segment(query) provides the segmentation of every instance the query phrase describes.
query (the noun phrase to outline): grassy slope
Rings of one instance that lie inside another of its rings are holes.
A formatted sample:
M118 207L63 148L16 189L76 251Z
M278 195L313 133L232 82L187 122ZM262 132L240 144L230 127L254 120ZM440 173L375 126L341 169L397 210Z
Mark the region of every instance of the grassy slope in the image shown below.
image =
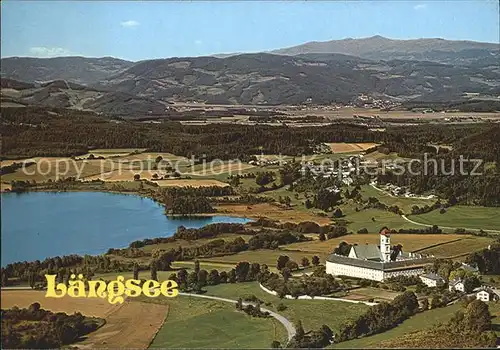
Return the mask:
M377 190L369 185L362 185L361 188L361 193L364 199L368 199L370 197L375 197L379 199L383 203L389 206L393 205L397 205L405 213L411 213L412 207L415 205L422 207L426 205L431 205L437 200L431 200L411 198L399 197L391 197L388 193L381 191Z
M446 213L442 214L438 211L432 211L432 212L420 215L412 215L408 217L410 219L423 224L435 224L441 226L458 227L484 229L500 230L500 208L486 207L456 206L455 207L449 208Z
M306 331L318 328L325 324L334 330L337 330L339 326L348 320L355 318L365 311L368 307L364 305L353 304L342 302L311 300L294 300L280 299L263 291L256 282L247 282L249 283L225 284L214 286L206 287L208 295L213 295L235 299L247 295L254 295L265 302L269 302L273 304L265 307L275 310L277 306L281 303L285 305L288 309L278 312L288 318L291 322L295 323L300 319Z
M337 344L332 347L339 348L376 348L380 342L390 339L397 341L397 338L411 332L427 328L431 328L434 325L440 322L447 322L457 310L462 309L458 303L445 308L433 309L416 315L405 321L397 327L382 333Z
M241 312L236 311L234 305L225 302L180 296L172 299L164 298L155 298L150 301L169 304L169 311L166 321L157 334L151 345L152 348L268 348L273 340L284 342L286 338L286 332L284 328L277 320L269 319L253 318Z
M466 246L471 244L483 247L489 243L492 239L466 235L442 234L392 234L392 244L401 244L404 251L412 251L421 250L427 247L443 243L443 247L452 244L451 242L458 240L465 241L461 246ZM315 240L315 241L295 243L280 247L284 250L297 250L314 253L331 253L338 244L343 241L353 244L357 244L361 245L368 244L380 244L380 234L354 234L323 241Z
M466 255L472 252L480 250L488 247L488 245L495 241L494 239L483 237L468 236L464 236L464 238L459 241L444 244L434 247L427 249L422 250L421 253L433 255L440 257L456 257Z
M270 267L275 267L277 260L280 255L286 255L299 264L303 256L305 256L311 261L313 255L318 255L321 261L325 260L328 254L324 253L311 254L311 253L287 251L283 250L251 250L249 251L245 251L237 254L218 257L198 259L201 261L212 263L235 264L241 261L246 261L250 263L256 262L262 264L266 264Z

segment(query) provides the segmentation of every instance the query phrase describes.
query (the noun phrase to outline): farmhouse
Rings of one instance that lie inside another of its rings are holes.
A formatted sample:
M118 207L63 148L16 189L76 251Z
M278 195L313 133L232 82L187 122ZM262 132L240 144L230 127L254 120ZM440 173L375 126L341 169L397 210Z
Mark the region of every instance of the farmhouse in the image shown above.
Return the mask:
M424 266L432 262L433 258L423 257L422 255L413 253L405 253L391 249L390 232L388 229L383 229L380 234L380 245L353 245L347 257L335 253L328 256L326 260L326 272L333 275L340 275L378 281L382 281L391 277L420 275L424 273Z
M500 290L486 287L482 287L477 291L476 295L476 299L486 302L492 301L496 301L500 300Z
M421 275L420 278L421 280L426 286L431 287L436 287L441 286L445 283L444 279L440 276L434 273L426 273L428 274Z
M464 283L461 279L457 279L449 282L449 290L450 292L455 291L465 292L465 287Z

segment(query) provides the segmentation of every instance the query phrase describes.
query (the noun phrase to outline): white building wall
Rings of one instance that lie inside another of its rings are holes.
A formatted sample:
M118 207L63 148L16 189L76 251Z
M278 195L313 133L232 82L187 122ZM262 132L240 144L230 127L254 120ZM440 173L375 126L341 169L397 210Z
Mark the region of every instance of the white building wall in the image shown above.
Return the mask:
M333 275L343 275L353 277L366 279L378 281L383 281L383 271L372 269L364 268L342 264L334 263L326 261L326 272Z
M358 278L378 281L382 281L389 278L399 276L407 276L418 275L424 273L424 268L402 270L386 272L379 270L359 267L343 264L334 263L327 261L326 264L326 272L335 276L341 275Z
M488 292L484 291L481 291L476 294L476 299L486 302L488 302L490 300L490 296Z
M449 288L450 291L454 291L454 290L456 291L465 292L465 288L463 283L461 282L458 283L453 286L450 285Z
M437 281L432 279L427 278L422 276L420 276L421 281L427 286L430 287L437 287Z
M393 277L402 276L415 276L423 274L426 271L422 268L412 268L414 269L398 270L399 271L386 272L384 273L384 277L385 279Z

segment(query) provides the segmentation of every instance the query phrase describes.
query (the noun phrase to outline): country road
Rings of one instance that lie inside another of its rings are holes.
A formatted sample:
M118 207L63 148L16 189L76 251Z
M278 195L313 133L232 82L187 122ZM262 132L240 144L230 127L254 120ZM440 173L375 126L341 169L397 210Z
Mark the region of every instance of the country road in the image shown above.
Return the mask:
M295 328L293 324L285 317L265 308L261 308L262 312L267 312L274 318L283 324L288 334L288 338L290 341L295 334ZM237 300L228 299L214 296L198 294L186 293L180 292L179 295L183 296L187 296L201 298L216 300L225 302L229 302L235 304ZM253 303L243 302L243 305L254 305Z
M407 221L411 223L416 225L428 227L432 227L434 225L429 224L425 224L414 221L406 217L406 215L401 215L402 218ZM454 230L459 228L472 231L477 231L481 230L476 228L458 227L450 227L438 225L440 229L449 229ZM500 230L483 229L483 231L498 234L500 234Z

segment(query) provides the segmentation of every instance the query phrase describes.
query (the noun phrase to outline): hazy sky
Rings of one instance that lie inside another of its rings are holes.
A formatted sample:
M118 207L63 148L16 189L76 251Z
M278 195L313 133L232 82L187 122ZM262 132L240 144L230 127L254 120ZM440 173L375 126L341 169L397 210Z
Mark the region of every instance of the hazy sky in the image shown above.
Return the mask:
M1 4L1 49L2 57L13 56L31 56L44 57L78 55L97 57L111 56L132 60L179 56L195 56L227 52L252 52L292 46L309 41L323 41L335 39L368 37L378 35L399 39L430 37L499 43L499 9L497 0L405 1L401 0L383 1L262 1L147 1L143 2L127 1L39 1L3 0Z

